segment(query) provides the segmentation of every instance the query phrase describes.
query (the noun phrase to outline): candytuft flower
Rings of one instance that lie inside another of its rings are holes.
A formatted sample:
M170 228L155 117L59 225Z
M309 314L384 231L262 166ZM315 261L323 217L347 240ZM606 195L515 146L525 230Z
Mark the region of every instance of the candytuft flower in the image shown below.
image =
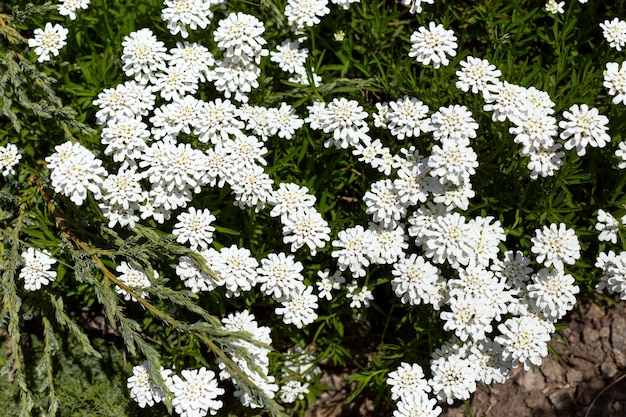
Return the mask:
M58 56L60 49L66 45L67 34L69 33L69 30L58 24L51 25L53 23L47 22L44 29L39 28L34 30L34 38L29 39L28 42L29 47L35 47L35 52L38 57L38 62L43 62L51 59L51 55Z
M21 255L24 260L24 265L20 271L19 278L24 280L24 288L29 291L33 291L41 289L42 286L45 286L56 279L57 273L49 269L57 262L54 258L52 258L47 250L40 251L32 248L28 248L25 253L24 251Z
M412 43L411 49L408 56L416 59L416 61L425 65L432 65L434 69L438 69L442 65L447 66L449 62L448 56L456 57L457 39L452 30L445 29L443 25L430 22L427 28L422 26L410 36L410 40Z

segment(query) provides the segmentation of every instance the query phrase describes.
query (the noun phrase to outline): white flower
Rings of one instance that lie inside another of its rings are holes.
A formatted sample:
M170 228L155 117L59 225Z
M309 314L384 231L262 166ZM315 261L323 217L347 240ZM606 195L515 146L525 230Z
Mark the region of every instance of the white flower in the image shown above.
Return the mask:
M597 222L595 225L596 230L600 231L598 238L599 241L609 241L616 245L617 241L617 232L619 227L619 223L615 217L609 213L601 209L599 209L597 216Z
M245 126L244 122L238 119L240 112L229 100L224 100L218 98L213 101L207 102L201 102L197 112L196 117L193 123L194 127L194 134L199 135L198 140L204 143L210 142L214 144L222 144L231 139L231 136L236 136L243 135L242 130Z
M483 217L479 216L469 221L469 224L477 231L475 243L473 249L475 256L475 260L476 264L486 267L497 258L499 251L499 243L506 241L506 236L499 220L495 220L492 216Z
M560 14L564 13L564 8L565 2L563 1L557 3L556 0L548 0L548 1L545 7L547 12L554 14Z
M459 79L456 83L456 88L460 89L465 92L471 91L473 94L482 93L486 96L495 89L501 75L501 71L491 64L486 60L478 58L469 55L466 59L460 62L461 69L455 73Z
M48 168L52 170L50 175L55 192L63 194L78 206L82 205L87 197L87 191L91 191L96 199L101 199L101 193L100 187L108 174L102 165L102 161L98 159L88 150L78 143L73 143L69 141L55 147L55 153L46 158Z
M549 328L543 324L536 318L532 316L523 316L508 319L497 327L501 334L495 337L495 342L503 346L503 350L502 355L505 360L510 360L514 368L520 363L524 364L524 369L527 370L533 365L540 366L542 362L542 358L548 355L547 344L551 338Z
M355 3L360 3L360 0L331 0L331 2L341 7L345 10L348 10L350 6L350 4Z
M213 234L215 227L210 225L217 218L212 215L208 209L196 210L193 206L187 211L177 216L178 221L174 226L173 234L177 236L177 242L182 244L188 242L193 251L200 247L207 250L209 244L213 241Z
M393 413L393 417L413 417L417 416L422 417L438 417L442 411L441 407L437 405L437 399L433 398L429 398L425 395L424 395L409 399L402 399L395 404L397 408Z
M288 140L292 139L296 131L303 126L304 122L301 118L299 118L294 109L288 104L283 102L278 109L270 109L270 113L274 113L273 118L276 124L278 137Z
M280 183L277 189L273 191L267 202L274 207L270 212L271 217L285 216L296 211L296 210L308 208L313 206L316 200L315 196L309 194L309 190L306 186L302 186L292 183Z
M434 184L432 192L433 196L432 201L437 204L442 204L446 206L447 211L451 211L455 208L459 208L463 211L467 210L469 206L469 200L475 197L476 193L473 189L470 181L464 181L458 186L449 182L442 183L436 180L436 184Z
M615 154L617 157L621 158L621 160L618 164L618 169L622 169L626 168L626 141L622 141L618 143L618 149L616 149Z
M167 52L164 42L158 40L157 38L149 28L143 28L125 37L122 43L123 48L122 57L121 57L123 65L122 69L128 77L134 77L136 81L145 84L149 81L153 82L156 80L155 73L166 69Z
M249 250L245 248L239 248L234 244L229 247L223 247L218 253L214 249L210 248L208 252L209 259L212 260L211 265L212 269L225 284L227 291L226 297L239 296L240 291L250 291L257 282L258 274L257 272L258 262L251 254Z
M294 74L306 74L305 64L309 53L308 49L305 48L299 49L301 43L297 40L292 42L290 39L286 39L280 45L276 47L276 51L270 52L270 61L277 63L281 70Z
M276 120L277 112L262 106L251 106L247 104L243 104L239 110L239 117L246 122L245 126L246 130L252 131L253 134L258 136L264 143L272 136L276 135L278 131L277 121Z
M469 182L470 176L475 174L475 169L479 164L477 160L477 155L470 146L466 146L454 140L443 140L441 145L433 145L431 156L428 159L428 165L431 169L431 175L438 177L442 183L449 182L457 186Z
M240 208L252 207L257 212L264 208L267 201L273 190L273 180L258 164L253 166L234 172L230 182L232 191L235 195L235 199L234 204Z
M138 207L138 203L143 201L142 189L139 181L143 178L143 173L136 173L137 167L135 166L130 167L124 163L119 169L117 174L111 174L104 180L103 187L104 194L102 198L108 205L119 205L125 210Z
M559 143L555 143L550 146L539 145L538 147L532 149L528 155L530 158L527 168L531 171L530 176L531 179L537 179L540 174L543 177L553 176L555 171L559 169L563 164L563 160L564 152L558 150L563 146Z
M420 162L408 164L399 168L397 172L398 177L393 183L398 198L401 204L405 206L411 206L426 202L431 191L433 191L433 179L429 174L430 168L426 160Z
M600 290L607 289L611 293L617 293L622 300L626 300L626 252L622 252L617 256L612 250L607 253L603 252L599 254L595 264L596 267L601 269L603 273L601 280L596 286L596 289Z
M383 227L390 228L395 228L399 222L406 214L406 205L401 202L393 182L387 178L373 183L371 186L371 191L367 191L363 197L363 202L367 205L366 213L372 216L374 222L380 223Z
M339 249L332 251L331 256L337 258L337 262L340 270L344 271L349 268L353 276L358 277L362 277L366 275L365 267L368 267L370 263L369 256L372 244L376 241L370 230L366 230L360 225L339 231L337 239L332 242L332 245Z
M331 12L327 6L328 4L328 0L288 0L285 9L284 14L292 31L296 32L307 27L315 26L321 22L320 18Z
M393 371L388 373L387 384L391 386L391 400L404 400L408 402L411 399L418 398L432 390L428 384L421 366L415 363L411 364L403 362Z
M261 37L265 30L263 22L251 15L240 12L236 13L231 13L225 18L219 21L217 29L214 32L214 40L219 48L224 51L224 56L228 58L233 58L234 63L239 61L260 63L261 57L269 55L269 52L264 47L267 41Z
M565 314L571 310L576 302L575 294L579 294L580 290L572 276L558 269L549 270L545 267L532 276L532 284L527 285L528 295L547 320L554 322L562 318Z
M491 270L495 273L496 277L507 280L506 281L507 286L513 288L519 288L530 279L530 274L534 271L529 267L531 260L525 257L521 251L505 251L503 260L494 260Z
M446 356L431 360L431 367L432 378L428 381L433 390L433 394L440 400L451 404L456 400L464 400L469 399L470 395L476 390L476 377L474 367L467 359L463 358L458 354L454 354Z
M212 5L211 1L203 0L164 0L163 5L165 6L161 14L161 18L168 23L168 28L173 36L180 33L183 38L187 38L189 35L187 29L188 24L191 30L195 30L199 27L204 30L208 25L213 16L210 7Z
M164 398L164 394L162 389L158 388L150 378L149 373L149 361L144 361L142 365L134 366L132 370L133 374L127 381L127 386L130 391L130 396L141 408L145 408L146 405L151 407L156 403L160 403Z
M212 266L212 255L214 256L217 252L202 251L198 255L204 259L208 271L200 267L191 257L185 256L181 256L176 267L176 275L182 280L184 285L194 293L197 293L201 291L211 291L217 287L223 285L224 281L219 278L216 273L211 270Z
M291 251L294 252L305 245L309 248L311 255L315 256L318 248L323 248L330 239L330 234L331 230L328 223L316 209L312 207L301 207L281 217L283 228L282 230L284 243L291 244Z
M553 145L554 139L557 135L557 128L556 119L548 114L545 109L529 104L523 104L508 115L509 120L515 125L509 128L509 132L515 136L514 141L523 145L521 153L526 156L541 147L549 147Z
M587 104L578 105L574 104L569 110L563 113L564 120L558 123L563 130L560 135L561 139L569 139L564 145L565 149L569 150L575 147L578 155L581 156L585 155L587 145L602 148L612 139L607 133L609 120L606 116L600 114L596 108L589 108Z
M65 28L58 24L51 25L53 23L48 22L43 30L40 28L35 29L33 33L35 37L28 40L29 47L35 47L35 52L38 57L38 62L42 62L50 60L50 55L58 56L59 50L65 46L66 44L67 35L69 31Z
M430 120L433 137L437 140L452 140L466 146L469 146L470 140L476 137L476 131L479 127L472 116L472 114L465 106L455 105L454 106L442 107L436 112L432 114Z
M330 271L328 268L322 271L318 271L317 274L320 279L316 282L319 291L318 298L326 298L327 300L331 300L333 296L331 292L333 290L338 290L341 288L341 284L345 283L345 278L342 276L340 271L335 271L334 275L330 275Z
M431 229L436 218L447 214L446 206L442 204L433 204L433 202L427 202L426 204L419 207L415 213L409 217L408 221L411 226L409 227L408 232L410 236L415 238L415 242L418 246L422 246L428 239L425 234L425 231Z
M215 60L208 48L198 43L192 43L185 41L183 43L177 42L175 48L170 49L169 64L183 68L193 73L198 80L199 81L205 81L208 75L209 69L215 65Z
M430 129L430 119L427 117L429 108L426 104L414 97L404 96L402 99L387 103L389 108L385 116L385 125L398 140L403 140L407 137L416 137L420 136L421 132L426 131Z
M247 62L243 60L236 61L231 58L225 57L225 59L217 63L217 67L210 71L206 80L213 82L217 91L223 92L226 98L232 98L236 101L244 103L248 102L247 93L251 92L253 88L259 88L258 79L261 73L261 69L252 62Z
M434 0L402 0L402 4L406 6L410 6L409 12L413 14L417 14L421 13L422 9L422 3L434 4Z
M281 386L280 391L281 392L280 397L281 402L286 403L292 403L298 400L302 400L309 391L309 383L303 382L296 380L291 380Z
M305 289L292 293L280 300L281 307L276 308L275 311L277 315L282 315L284 324L292 324L300 329L304 326L313 322L318 316L315 310L318 308L318 296L312 293L313 287L308 285Z
M209 181L207 171L209 163L208 158L202 151L194 148L188 143L181 143L177 145L172 141L166 140L153 143L142 155L139 164L141 168L149 167L145 172L146 178L153 184L151 192L155 192L155 204L169 210L174 210L180 207L185 207L191 201L193 194L201 192L201 187Z
M489 93L484 95L485 104L483 108L486 111L493 111L492 120L495 121L503 122L516 113L522 108L526 92L525 88L519 85L511 84L506 81L502 82L498 81L494 87L490 89Z
M0 170L5 177L9 175L15 175L14 166L21 160L22 156L19 151L16 145L10 143L3 147L0 145Z
M626 22L616 17L612 21L606 20L602 23L600 23L600 26L603 30L603 34L604 38L608 41L610 46L618 51L621 51L623 46L626 44Z
M332 133L333 137L325 142L323 146L328 147L332 144L341 149L345 149L349 146L355 146L361 141L366 141L370 139L367 133L369 129L366 119L368 115L358 103L356 100L349 100L342 97L339 99L335 98L326 108L322 115L320 122L321 129L326 133Z
M359 287L354 279L347 287L346 297L351 300L350 307L353 308L369 307L371 302L374 298L371 292L367 286Z
M140 297L144 297L148 294L144 291L141 290L152 286L151 285L151 280L145 272L124 261L122 261L120 265L116 267L116 271L122 274L118 278L120 281L132 290ZM117 293L123 296L126 301L132 300L136 302L136 298L124 289L116 285L115 289ZM158 273L153 270L153 278L158 279Z
M106 125L114 121L142 116L146 116L154 107L156 97L153 93L154 87L141 84L135 81L128 81L123 84L120 84L113 88L106 89L99 94L97 99L92 102L101 109L96 113L96 121L98 125Z
M178 375L173 375L169 381L168 387L173 394L172 405L177 413L182 417L200 417L205 416L209 413L212 415L216 415L223 405L222 401L215 399L220 395L224 394L224 389L219 387L214 372L204 367L192 370L186 369L182 370L180 378Z
M294 260L294 256L290 254L286 255L282 252L277 254L271 253L261 260L261 265L257 270L258 275L257 282L261 284L261 291L277 300L283 297L288 297L295 292L299 292L303 290L305 286L303 282L304 278L301 272L304 268L301 262Z
M624 61L620 64L613 62L606 63L606 68L604 72L604 80L603 84L605 88L609 89L609 95L614 96L612 101L615 105L626 101L626 61Z
M112 155L114 162L120 162L134 160L138 159L147 146L146 143L150 138L150 133L147 126L140 117L135 117L129 118L123 117L121 118L112 120L102 131L101 138L101 143L108 146L104 151L105 155Z
M492 331L491 323L493 319L493 312L489 305L484 297L462 294L459 296L453 296L451 292L448 304L451 311L441 311L440 318L445 322L443 328L447 331L454 331L456 336L462 341L466 341L470 338L474 341L482 340L486 338L486 334Z
M489 339L485 339L478 342L470 342L469 348L468 359L474 366L477 374L477 380L489 385L493 383L503 383L513 376L512 370L509 364L502 358L502 346Z
M161 97L165 100L169 101L176 100L174 101L182 100L187 94L196 94L198 87L198 81L193 71L182 66L174 66L170 65L156 75L154 82L155 91L158 91Z
M574 264L576 260L580 258L580 252L581 248L574 230L568 228L564 223L556 224L552 223L549 227L545 226L541 229L535 229L535 237L531 238L532 246L531 251L537 255L537 262L543 263L546 266L554 265L555 269L563 269L564 263L570 265Z
M227 153L228 163L233 166L233 171L239 171L252 168L256 165L266 166L267 162L262 156L268 152L267 148L265 148L264 143L254 136L250 136L243 134L238 136L234 139L225 141L222 144L223 150Z
M425 254L435 262L440 264L447 260L454 268L458 268L460 264L467 265L473 256L473 242L475 239L475 232L460 213L456 212L436 217L428 229L423 231L426 242Z
M60 0L59 9L59 14L63 16L68 16L71 20L75 20L77 17L76 12L80 9L88 9L90 0Z
M437 69L442 65L447 66L449 62L448 56L456 57L457 39L452 30L446 30L443 25L430 22L428 28L422 26L410 36L410 40L412 44L411 49L408 56L414 58L419 62L425 65L430 65L432 61L433 69Z
M30 247L20 255L24 260L24 265L20 271L19 278L24 280L24 288L29 291L35 291L55 280L57 275L56 271L49 270L57 261L53 258L52 258L47 250L37 250Z
M430 294L434 292L436 284L439 279L439 270L429 262L422 257L412 253L409 257L399 259L393 266L392 274L395 276L391 282L393 291L403 304L416 305L420 304L421 302L428 303Z
M374 243L371 248L368 255L372 263L383 264L391 264L397 261L401 257L405 256L404 252L409 246L406 237L403 224L393 227L387 227L370 222L368 229L371 231L374 238Z

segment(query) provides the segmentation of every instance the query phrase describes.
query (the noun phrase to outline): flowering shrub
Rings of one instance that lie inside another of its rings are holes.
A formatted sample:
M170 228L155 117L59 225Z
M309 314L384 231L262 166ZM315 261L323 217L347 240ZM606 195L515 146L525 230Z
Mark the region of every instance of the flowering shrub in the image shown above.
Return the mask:
M264 0L259 3L213 0L64 1L37 7L18 0L0 16L0 115L0 184L2 336L8 343L0 372L16 384L8 403L25 416L37 408L53 415L73 401L61 364L72 355L94 359L73 372L95 375L86 383L117 394L115 405L128 415L302 415L324 389L320 375L336 366L351 370L352 396L371 395L381 410L393 409L393 416L439 415L445 405L469 398L478 383L503 383L516 367L541 366L552 336L579 298L615 293L626 301L626 252L624 248L626 142L623 137L626 65L617 54L626 43L623 5L597 2L475 1Z

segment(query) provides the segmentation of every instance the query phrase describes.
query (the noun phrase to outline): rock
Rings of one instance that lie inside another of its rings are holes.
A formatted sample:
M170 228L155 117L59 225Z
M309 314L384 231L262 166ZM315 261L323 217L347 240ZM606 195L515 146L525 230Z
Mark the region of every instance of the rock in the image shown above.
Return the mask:
M591 344L599 340L600 336L598 331L593 328L587 327L583 329L583 339L586 344Z
M539 369L546 379L546 383L562 382L564 378L564 368L554 359L555 358L548 356Z
M570 361L574 369L578 370L580 372L584 375L583 379L590 379L599 373L597 372L598 368L598 365L591 362L580 357L573 357Z
M532 370L527 371L520 374L517 382L523 390L527 392L536 391L540 391L546 386L546 382L544 377L541 372L536 369L534 371Z
M614 377L618 372L618 370L615 364L611 362L603 362L600 366L601 371L603 376L604 376L609 379Z
M584 376L582 372L574 368L568 368L566 372L566 378L568 383L575 386L577 385L584 380Z
M609 338L610 334L610 328L608 327L601 327L598 333L601 338L606 339L604 338Z
M535 410L546 409L550 408L548 401L545 395L542 392L536 391L531 393L525 398L525 402L526 406L530 408Z
M622 347L626 346L626 318L618 316L614 318L614 319L610 326L611 334L611 342L614 347Z
M592 303L588 306L584 319L586 321L590 320L596 324L603 319L605 315L601 308L597 305L595 303Z
M626 367L626 356L624 352L621 347L617 348L613 347L613 355L615 359L615 363L617 367L622 368Z
M574 394L575 388L568 388L558 389L548 395L548 397L553 406L558 410L564 410L570 407L574 402Z

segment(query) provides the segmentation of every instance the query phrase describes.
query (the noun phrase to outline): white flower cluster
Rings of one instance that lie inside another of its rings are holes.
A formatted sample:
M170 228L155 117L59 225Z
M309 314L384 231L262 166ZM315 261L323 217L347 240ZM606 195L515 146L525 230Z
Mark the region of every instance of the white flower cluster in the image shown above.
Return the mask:
M358 101L342 97L312 102L304 119L287 102L271 108L249 104L251 92L258 87L263 60L276 64L296 84L320 83L308 65L309 51L298 31L314 25L330 11L327 0L287 0L285 15L296 39L288 38L269 50L262 20L241 12L226 14L212 34L213 52L199 43L183 41L168 49L148 27L132 32L123 40L122 69L130 80L102 92L94 102L104 152L117 166L115 174L107 172L101 160L77 142L60 144L46 160L54 190L81 206L91 195L110 224L133 227L141 220L164 222L175 217L172 235L196 254L179 258L175 273L193 293L224 287L226 297L236 297L256 287L275 304L275 314L299 330L317 320L320 299L331 300L342 289L351 308L367 308L375 301L370 266L389 265L392 291L404 305L427 304L439 313L444 329L454 336L431 357L429 379L419 365L404 362L387 376L393 400L398 401L394 417L440 414L437 402L469 399L478 382L499 383L510 377L515 366L541 365L555 323L572 309L579 289L565 268L579 260L581 250L576 233L561 222L535 230L531 251L541 268L535 272L524 252L505 249L506 232L500 220L488 215L465 215L475 193L471 184L480 162L473 145L480 127L467 107L455 103L432 111L420 98L407 95L392 101L377 103L372 125L398 142L417 140L431 134L433 141L426 156L409 144L396 155L384 143L385 134L373 139L368 111ZM527 163L531 179L551 176L563 163L564 149L584 156L589 148L603 148L609 143L608 118L586 104L573 104L557 123L552 100L546 92L501 81L501 72L486 60L467 55L459 64L456 87L464 93L481 94L494 122L510 122L509 132ZM332 239L329 224L315 207L317 199L307 187L291 182L276 182L266 171L274 139L292 140L304 125L321 135L324 147L347 152L385 177L373 181L361 201L372 222L347 226ZM237 208L268 212L280 224L283 242L291 251L269 251L257 260L250 249L236 245L212 247L219 208L189 206L207 187L228 189ZM224 393L211 370L182 370L180 376L161 369L177 413L184 416L216 414L223 404L215 398ZM301 399L308 391L311 376L291 379L287 376L314 373L286 362L281 387L269 373L269 349L241 340L257 367L253 367L234 352L227 353L269 399L278 395L285 404ZM432 21L412 34L409 57L436 69L450 64L458 45L454 32ZM214 16L211 8L223 2L210 0L165 0L161 16L171 33L187 39L190 31L208 28ZM626 254L601 253L597 265L604 273L601 285L626 299ZM38 289L56 278L50 267L55 261L45 252L23 254L26 264L20 275L28 289ZM152 383L146 363L134 369L128 384L133 399L142 407L163 401L163 392ZM248 332L254 340L270 346L270 327L260 326L249 311L227 315L221 322L226 330ZM141 298L159 276L122 261L118 279ZM604 81L615 103L626 102L626 64L608 63ZM315 287L298 255L314 256L330 242L336 265L320 266ZM47 38L37 37L40 61L57 54L65 39L62 30L51 28ZM619 223L610 213L598 212L599 240L616 242ZM11 174L20 156L15 147L0 148L3 175ZM245 407L263 407L262 399L251 396L235 384L234 393ZM622 46L619 23L605 23L606 38L619 50ZM412 13L421 13L421 3L433 4L435 0L402 0ZM197 98L207 82L223 97ZM64 10L73 19L72 11L89 3L64 1ZM220 361L220 378L234 380L225 363ZM120 287L115 290L128 301L136 298ZM337 6L348 9L353 0L335 0ZM616 153L626 161L626 141ZM547 5L560 14L559 3Z
M601 252L598 256L595 265L598 268L602 271L601 281L597 284L596 289L601 290L607 289L611 293L615 293L619 295L622 300L626 300L626 252L621 252L617 254L614 251L610 250L607 252Z
M137 295L140 297L146 297L147 295L144 289L151 287L152 282L145 271L125 261L122 261L120 265L116 267L116 271L121 274L117 278L125 285ZM116 292L124 297L125 301L136 301L136 297L127 292L124 288L116 285ZM153 270L153 280L158 279L158 273Z
M159 372L167 388L172 394L172 405L177 413L182 417L202 417L208 414L216 415L223 405L222 401L215 398L224 394L225 390L219 387L214 372L203 367L196 369L183 369L178 376L172 370L161 368ZM127 384L131 397L142 409L148 406L152 407L156 404L164 401L165 395L162 389L156 386L150 375L150 364L146 361L141 365L133 367L133 375L127 379Z
M5 146L0 146L0 171L2 171L2 176L14 175L16 174L15 167L22 157L16 145L10 143Z
M568 111L563 112L563 120L558 123L553 114L555 104L546 92L531 87L527 88L499 80L501 72L484 60L470 56L460 63L463 68L456 73L459 78L456 87L464 91L470 91L475 94L482 93L485 102L484 110L492 112L492 120L500 122L509 121L514 125L508 129L514 137L514 142L521 145L520 156L530 158L527 167L531 172L530 177L534 179L551 176L562 166L564 153L561 149L571 150L575 148L579 156L585 155L587 146L604 148L612 140L608 133L608 118L586 104L573 104ZM565 142L557 142L557 136ZM563 129L559 135L558 127Z
M29 291L36 291L56 280L57 275L56 271L50 270L52 265L53 265L57 262L47 250L37 250L31 247L21 254L24 261L24 264L20 271L19 276L20 279L24 280L24 288Z
M252 368L246 360L233 352L227 352L231 359L236 364L267 398L271 399L275 397L279 387L275 382L275 376L268 375L269 369L269 348L260 347L245 341L237 342L241 347L246 349L252 358L255 366L259 368L260 373ZM270 328L265 326L259 326L254 315L245 310L237 313L230 314L222 320L222 325L226 330L238 332L245 332L249 333L253 340L267 345L271 345ZM236 382L233 380L235 387L234 395L240 399L241 404L247 407L254 408L262 407L264 403L258 398L253 398L243 390L238 388ZM221 370L219 375L222 380L232 379L229 369L224 362L220 360L218 364Z

